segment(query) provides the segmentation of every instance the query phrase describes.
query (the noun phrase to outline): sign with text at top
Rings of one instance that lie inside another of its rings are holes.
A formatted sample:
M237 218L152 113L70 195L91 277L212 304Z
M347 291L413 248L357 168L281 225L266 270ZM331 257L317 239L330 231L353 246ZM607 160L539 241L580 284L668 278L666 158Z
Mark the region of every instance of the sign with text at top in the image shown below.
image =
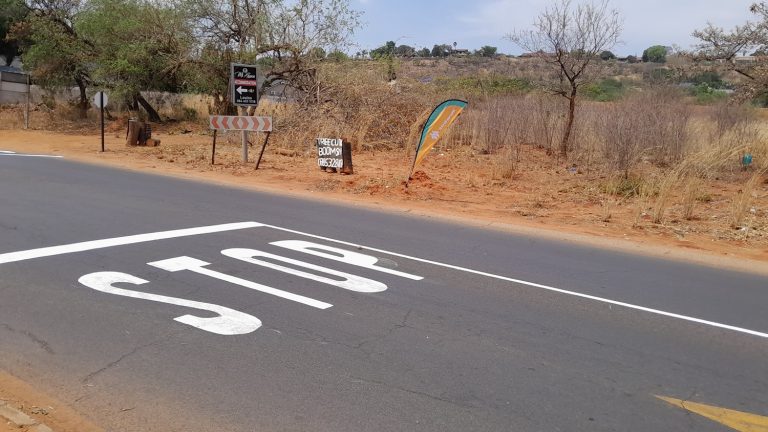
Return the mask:
M342 139L317 138L318 158L318 164L320 167L335 168L343 168L342 143Z
M238 106L257 106L259 98L258 91L257 66L253 65L232 64L230 81L232 90L232 97L233 105Z

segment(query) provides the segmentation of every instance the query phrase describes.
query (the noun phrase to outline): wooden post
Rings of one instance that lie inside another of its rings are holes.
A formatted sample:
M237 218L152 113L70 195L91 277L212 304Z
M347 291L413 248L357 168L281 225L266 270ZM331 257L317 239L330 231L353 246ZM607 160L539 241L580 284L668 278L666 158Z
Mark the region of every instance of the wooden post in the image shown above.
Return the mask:
M30 75L28 74L26 75L27 81L26 104L25 108L24 125L24 129L29 129L30 115L30 108L31 86Z
M257 161L256 164L255 169L258 170L264 152L269 140L271 133L272 132L266 132L266 136Z
M346 139L342 139L342 153L343 165L340 171L341 174L347 175L351 175L354 173L352 161L352 147L351 143Z
M216 143L217 135L217 131L215 128L213 134L212 150L211 165L214 165L215 159Z

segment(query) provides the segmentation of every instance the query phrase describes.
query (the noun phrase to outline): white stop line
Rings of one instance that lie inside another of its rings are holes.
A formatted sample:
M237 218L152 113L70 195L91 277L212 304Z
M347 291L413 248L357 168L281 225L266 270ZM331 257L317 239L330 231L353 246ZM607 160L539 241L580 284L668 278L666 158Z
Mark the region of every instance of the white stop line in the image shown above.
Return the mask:
M190 236L253 228L268 228L351 247L355 252L314 243L292 240L271 242L276 246L414 280L422 280L422 277L377 266L378 258L363 254L358 251L371 251L450 269L593 301L763 338L768 338L768 333L661 310L563 289L555 287L384 250L286 228L254 222L242 222L229 224L209 226L120 237L0 254L0 265L15 262L111 247ZM214 318L201 318L187 315L174 319L218 334L243 334L254 330L262 324L258 319L223 307L116 288L111 285L118 282L142 284L148 281L124 273L100 272L81 277L81 283L92 288L105 292L218 312L222 316ZM226 249L221 254L237 259L354 291L371 293L383 291L387 287L379 282L251 249ZM178 257L148 264L172 272L186 270L212 277L323 309L332 305L205 269L208 263L188 257ZM274 264L275 260L330 274L337 278L328 278ZM272 259L272 261L257 260L258 256ZM228 316L232 322L226 322Z

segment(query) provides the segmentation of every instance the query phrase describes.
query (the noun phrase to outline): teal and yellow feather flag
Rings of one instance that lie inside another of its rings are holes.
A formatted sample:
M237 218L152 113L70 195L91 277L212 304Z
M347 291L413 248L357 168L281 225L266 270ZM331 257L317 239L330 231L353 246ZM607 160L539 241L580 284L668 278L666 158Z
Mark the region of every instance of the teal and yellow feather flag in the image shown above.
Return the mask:
M410 180L415 168L426 156L462 112L468 103L465 101L456 99L452 99L443 102L436 107L431 114L425 124L422 131L414 160L408 179Z

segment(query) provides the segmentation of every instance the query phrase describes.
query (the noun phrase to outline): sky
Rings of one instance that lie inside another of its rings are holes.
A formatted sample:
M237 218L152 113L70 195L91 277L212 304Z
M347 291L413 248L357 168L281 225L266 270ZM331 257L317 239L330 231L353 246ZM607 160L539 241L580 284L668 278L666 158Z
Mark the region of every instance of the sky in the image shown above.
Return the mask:
M551 0L349 0L352 6L363 13L362 20L363 24L354 37L357 46L350 49L353 53L359 50L376 48L391 40L418 48L427 47L431 49L434 44L452 44L457 41L457 47L473 50L485 45L497 46L501 53L519 55L523 51L503 37L512 31L530 29L535 18ZM683 48L690 48L697 41L690 35L694 30L702 28L709 22L726 29L752 18L748 8L755 0L611 0L610 5L619 12L623 19L622 43L611 50L618 55L640 55L644 49L654 45L670 46L675 44Z

